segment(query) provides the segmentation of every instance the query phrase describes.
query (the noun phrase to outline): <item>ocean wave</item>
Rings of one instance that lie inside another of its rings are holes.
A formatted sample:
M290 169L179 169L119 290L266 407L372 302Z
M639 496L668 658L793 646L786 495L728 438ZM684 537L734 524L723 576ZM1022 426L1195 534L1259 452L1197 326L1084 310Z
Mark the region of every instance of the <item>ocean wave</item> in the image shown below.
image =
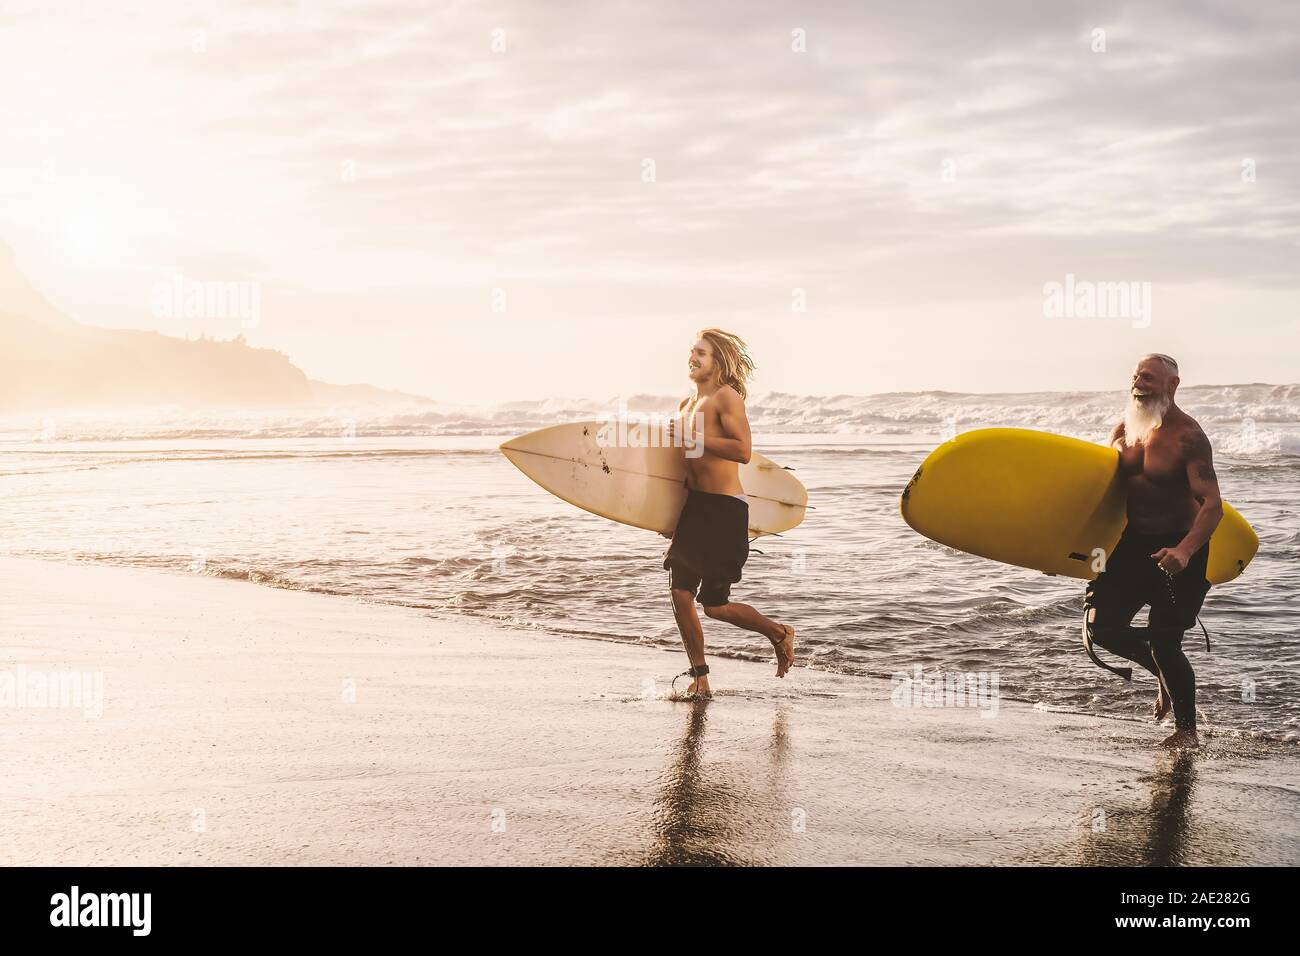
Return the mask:
M556 423L631 415L665 414L675 409L681 396L640 394L599 400L554 398L481 406L434 403L396 409L389 406L342 406L304 410L258 410L199 415L172 409L93 417L69 415L53 421L35 416L0 422L0 440L9 442L124 441L189 441L209 439L368 438L415 436L510 436ZM1121 415L1125 398L1121 391L1084 392L975 393L926 391L820 396L775 392L752 395L747 406L756 432L899 436L932 435L991 427L1022 427L1102 441ZM1235 455L1300 454L1300 385L1248 384L1181 388L1179 403L1209 431L1216 444Z

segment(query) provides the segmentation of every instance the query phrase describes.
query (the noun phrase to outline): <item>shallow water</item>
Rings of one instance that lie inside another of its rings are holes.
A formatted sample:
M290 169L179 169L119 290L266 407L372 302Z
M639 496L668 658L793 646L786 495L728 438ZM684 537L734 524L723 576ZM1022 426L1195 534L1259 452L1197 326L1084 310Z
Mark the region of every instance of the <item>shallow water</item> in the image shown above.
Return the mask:
M38 436L13 423L0 446L0 547L9 554L163 567L455 611L519 627L620 641L678 647L661 562L664 539L591 516L541 491L495 451L506 436L564 416L554 408L511 409L496 416L448 415L454 426L438 428L416 414L347 422L295 416L141 422L68 421ZM758 433L757 448L796 471L816 508L794 532L758 541L733 596L797 627L803 661L817 668L883 677L921 665L928 670L998 673L1002 694L1059 709L1143 718L1155 691L1149 680L1127 685L1087 662L1079 643L1083 582L1053 578L959 554L916 535L899 518L897 497L920 461L944 436L932 429L931 399L914 397L888 433L845 431L865 416L881 419L903 399L886 395L875 410L863 411L865 399L823 399L823 409L853 406L819 433ZM1202 721L1212 729L1300 740L1300 657L1294 611L1300 586L1300 457L1292 453L1300 426L1290 395L1271 385L1219 389L1199 412L1215 442L1222 489L1260 533L1261 550L1243 578L1212 590L1201 615L1213 638L1210 655L1196 632L1184 640L1197 674ZM1037 396L1020 415L1036 421L1069 406L1078 436L1096 439L1105 432L1107 404L1093 397ZM709 652L766 660L771 655L763 638L705 621ZM987 423L996 397L979 396L980 423L971 404L953 398L957 431ZM1232 401L1261 418L1232 426Z

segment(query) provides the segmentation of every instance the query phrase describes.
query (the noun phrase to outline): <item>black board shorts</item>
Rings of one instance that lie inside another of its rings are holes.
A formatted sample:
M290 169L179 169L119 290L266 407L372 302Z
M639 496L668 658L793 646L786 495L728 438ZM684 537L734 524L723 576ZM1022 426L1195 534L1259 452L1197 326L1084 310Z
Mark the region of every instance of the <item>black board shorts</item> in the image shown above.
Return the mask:
M735 496L688 490L688 495L662 566L670 572L670 587L697 595L702 606L709 607L728 603L731 585L740 580L749 549L749 507L746 501Z
M1153 637L1160 631L1178 634L1193 627L1210 585L1206 577L1209 548L1208 542L1192 556L1186 568L1170 580L1150 556L1162 548L1178 546L1186 532L1163 534L1142 534L1126 528L1112 553L1106 560L1105 569L1087 588L1087 601L1097 608L1096 626L1102 627L1127 625L1144 605L1150 605L1149 622Z

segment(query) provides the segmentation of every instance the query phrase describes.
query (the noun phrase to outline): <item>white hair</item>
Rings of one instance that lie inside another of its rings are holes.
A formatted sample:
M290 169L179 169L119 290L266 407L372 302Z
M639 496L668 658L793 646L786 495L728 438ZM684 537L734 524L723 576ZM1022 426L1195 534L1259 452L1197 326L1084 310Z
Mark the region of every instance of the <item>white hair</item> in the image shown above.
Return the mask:
M1156 359L1162 362L1168 371L1175 376L1179 376L1179 368L1177 362L1171 356L1161 353L1150 353L1142 357L1141 361L1145 361L1149 359Z

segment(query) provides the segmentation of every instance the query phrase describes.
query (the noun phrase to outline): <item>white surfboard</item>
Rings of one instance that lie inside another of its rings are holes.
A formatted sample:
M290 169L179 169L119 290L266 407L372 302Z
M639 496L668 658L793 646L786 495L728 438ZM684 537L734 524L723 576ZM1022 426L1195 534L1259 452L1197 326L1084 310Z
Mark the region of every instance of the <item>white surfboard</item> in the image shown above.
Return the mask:
M616 441L617 427L605 422L590 421L547 427L510 440L499 446L504 455L529 478L554 495L589 512L617 522L665 534L673 533L686 496L683 450L673 447L629 447ZM807 505L807 490L792 473L755 452L748 464L739 466L739 478L749 501L750 537L773 534L792 529L802 522Z

